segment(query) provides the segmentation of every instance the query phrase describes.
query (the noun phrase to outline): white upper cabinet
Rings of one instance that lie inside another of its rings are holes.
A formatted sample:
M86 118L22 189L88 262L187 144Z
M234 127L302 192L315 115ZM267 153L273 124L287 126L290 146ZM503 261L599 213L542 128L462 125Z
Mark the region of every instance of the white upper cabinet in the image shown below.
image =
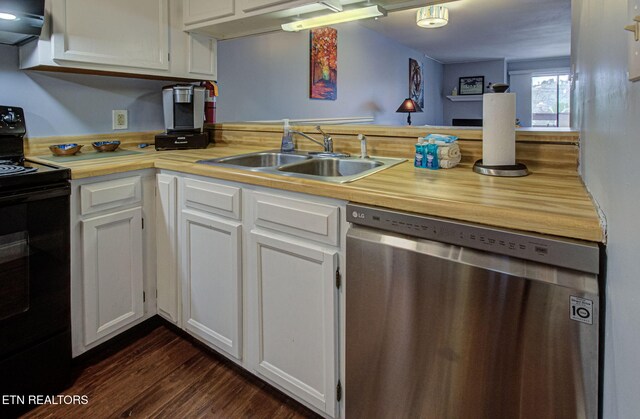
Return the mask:
M331 14L333 7L339 4L346 5L351 8L362 1L356 0L184 0L184 29L190 32L195 32L212 36L217 39L227 39L281 30L281 24L288 23L301 18L306 18L323 14ZM390 11L396 11L413 9L431 4L443 3L449 0L378 0L374 3Z
M198 23L205 21L222 18L228 16L233 15L235 10L235 0L185 0L183 3L183 11L184 24L186 25Z
M241 10L245 12L250 12L256 10L264 9L269 7L278 5L282 4L286 4L295 3L290 0L237 0Z
M217 41L210 37L194 33L192 34L187 34L188 50L188 76L193 77L203 76L201 77L212 80L217 79Z
M290 16L295 15L297 7L305 6L304 12L322 10L324 6L319 5L316 0L184 0L184 29L190 32L194 32L220 39L226 39L271 31L280 30L280 24L290 21Z
M37 40L20 47L20 68L25 69L79 71L100 74L124 74L132 76L162 79L215 80L217 76L216 59L216 40L206 35L189 34L183 31L183 9L181 0L108 0L47 0L45 4L45 23L42 36Z
M53 58L59 60L155 69L169 70L169 9L168 0L110 0L106 2L101 0L63 0L54 2L52 11L53 33L60 36L53 45Z

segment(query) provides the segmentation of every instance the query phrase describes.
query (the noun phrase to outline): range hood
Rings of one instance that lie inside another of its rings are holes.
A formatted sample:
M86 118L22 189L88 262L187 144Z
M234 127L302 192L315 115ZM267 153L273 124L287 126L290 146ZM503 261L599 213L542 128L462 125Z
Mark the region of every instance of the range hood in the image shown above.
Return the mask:
M33 39L40 35L44 21L44 0L0 0L0 44L16 45L20 45Z

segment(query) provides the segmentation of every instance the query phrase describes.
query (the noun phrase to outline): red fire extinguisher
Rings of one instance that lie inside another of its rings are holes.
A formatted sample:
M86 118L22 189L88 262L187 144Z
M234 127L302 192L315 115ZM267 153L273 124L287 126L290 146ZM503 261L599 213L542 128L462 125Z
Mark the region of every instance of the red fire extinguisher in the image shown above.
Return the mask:
M216 81L201 81L201 86L205 87L205 111L204 109L206 123L215 123L216 119L215 115L216 113L216 98L218 95L218 87Z

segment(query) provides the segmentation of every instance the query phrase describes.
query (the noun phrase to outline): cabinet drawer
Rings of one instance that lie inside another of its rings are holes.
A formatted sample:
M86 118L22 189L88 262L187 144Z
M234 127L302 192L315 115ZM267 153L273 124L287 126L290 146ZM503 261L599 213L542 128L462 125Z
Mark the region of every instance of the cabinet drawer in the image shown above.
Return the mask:
M124 205L133 204L141 201L141 180L140 176L134 176L125 178L82 185L80 188L81 214L84 215L108 209L120 207Z
M253 196L253 220L255 225L282 232L296 236L335 246L339 246L339 207L265 193L255 192Z
M184 179L184 207L189 208L208 213L220 215L235 219L241 219L240 201L241 193L241 188L191 179Z

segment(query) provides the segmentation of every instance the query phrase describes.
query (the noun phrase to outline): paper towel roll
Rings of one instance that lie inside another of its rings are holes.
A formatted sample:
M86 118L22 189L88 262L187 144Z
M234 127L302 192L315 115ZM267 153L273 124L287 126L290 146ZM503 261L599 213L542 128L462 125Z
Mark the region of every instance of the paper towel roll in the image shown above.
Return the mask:
M492 166L515 165L515 128L516 106L516 98L515 93L488 93L483 95L483 165Z

